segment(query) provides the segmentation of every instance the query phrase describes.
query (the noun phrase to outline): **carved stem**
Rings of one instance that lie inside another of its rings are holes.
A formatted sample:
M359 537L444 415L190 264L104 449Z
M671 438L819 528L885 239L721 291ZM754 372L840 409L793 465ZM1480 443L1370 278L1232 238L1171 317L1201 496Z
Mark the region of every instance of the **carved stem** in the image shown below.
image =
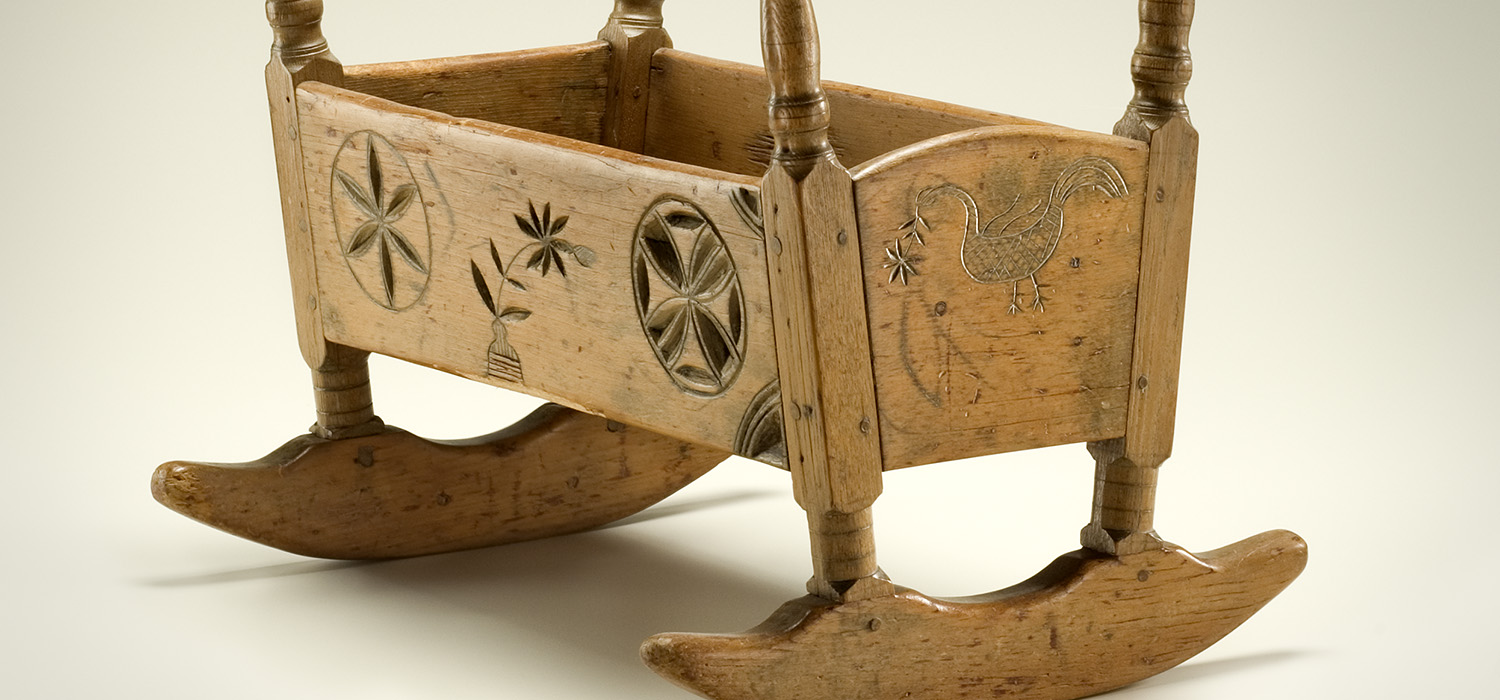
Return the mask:
M775 141L774 159L787 164L794 172L810 161L834 153L828 137L830 117L827 99L821 84L819 44L816 21L810 0L762 0L762 40L763 54L772 94L769 106L771 131Z

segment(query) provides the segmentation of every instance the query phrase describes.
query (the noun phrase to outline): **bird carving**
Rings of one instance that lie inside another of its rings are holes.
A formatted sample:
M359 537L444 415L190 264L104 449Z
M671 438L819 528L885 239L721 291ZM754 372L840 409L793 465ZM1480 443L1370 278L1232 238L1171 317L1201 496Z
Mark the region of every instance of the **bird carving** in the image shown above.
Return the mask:
M1013 314L1021 311L1019 285L1022 280L1030 279L1034 293L1031 308L1044 311L1044 300L1035 275L1052 257L1063 233L1064 205L1073 194L1096 189L1111 198L1119 198L1129 192L1117 168L1103 158L1088 156L1074 161L1059 174L1045 200L1026 212L1009 217L1021 200L1019 195L1007 210L982 225L978 204L968 192L954 185L946 184L928 188L918 193L914 221L931 230L922 214L923 209L932 207L945 197L957 198L965 208L965 229L961 250L961 259L964 269L975 281L985 284L1012 283L1012 296L1009 312Z

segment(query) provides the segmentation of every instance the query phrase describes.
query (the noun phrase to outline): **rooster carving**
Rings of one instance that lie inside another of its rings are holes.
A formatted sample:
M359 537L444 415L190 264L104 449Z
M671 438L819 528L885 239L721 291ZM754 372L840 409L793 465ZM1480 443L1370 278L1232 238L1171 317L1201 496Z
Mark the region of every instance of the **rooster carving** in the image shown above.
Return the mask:
M961 258L964 269L975 281L985 284L1012 283L1012 295L1009 313L1020 312L1019 282L1030 278L1034 293L1031 308L1044 311L1044 300L1035 275L1051 258L1062 236L1064 205L1071 196L1087 190L1097 190L1112 198L1119 198L1129 192L1117 168L1103 158L1088 156L1074 161L1061 172L1044 201L1026 212L1010 218L1002 226L996 224L1013 212L1020 201L1019 195L1007 210L981 227L978 205L969 193L954 185L946 184L921 190L916 199L916 210L907 235L915 237L918 244L925 245L915 228L917 224L931 232L931 227L922 216L922 208L933 206L945 197L954 197L963 204L966 216Z

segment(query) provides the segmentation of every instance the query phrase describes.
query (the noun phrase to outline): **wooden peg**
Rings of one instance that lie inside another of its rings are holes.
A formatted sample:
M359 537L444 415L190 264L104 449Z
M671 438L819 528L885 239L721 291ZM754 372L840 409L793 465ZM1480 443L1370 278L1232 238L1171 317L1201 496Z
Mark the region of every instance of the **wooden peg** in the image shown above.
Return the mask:
M768 121L776 145L763 187L772 305L788 455L797 502L807 511L814 559L814 577L809 583L810 592L835 601L857 600L891 593L889 582L878 579L870 507L881 492L882 465L852 179L837 159L828 139L829 110L820 77L817 31L811 4L806 0L763 0L763 49L771 90Z
M1192 70L1188 39L1194 8L1193 0L1140 0L1141 38L1131 64L1136 91L1114 134L1150 143L1143 225L1141 265L1126 433L1124 438L1089 444L1097 463L1093 518L1082 534L1083 545L1108 554L1127 555L1162 545L1152 527L1158 467L1170 456L1174 430L1197 157L1198 134L1192 126L1184 96Z
M645 149L646 116L649 98L652 59L658 49L673 47L671 40L663 25L662 7L665 0L616 0L614 9L607 24L599 34L598 38L611 44L610 80L604 115L603 145L640 153Z

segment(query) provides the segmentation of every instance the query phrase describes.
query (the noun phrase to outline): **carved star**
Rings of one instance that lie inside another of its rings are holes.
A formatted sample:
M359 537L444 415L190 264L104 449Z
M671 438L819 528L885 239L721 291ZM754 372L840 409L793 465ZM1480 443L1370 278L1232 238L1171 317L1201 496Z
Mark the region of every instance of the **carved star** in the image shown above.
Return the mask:
M899 239L893 248L888 246L885 250L888 260L883 263L883 268L890 270L888 283L894 283L898 278L904 286L909 284L909 277L919 275L915 265L925 259L912 254L910 245L903 248Z

